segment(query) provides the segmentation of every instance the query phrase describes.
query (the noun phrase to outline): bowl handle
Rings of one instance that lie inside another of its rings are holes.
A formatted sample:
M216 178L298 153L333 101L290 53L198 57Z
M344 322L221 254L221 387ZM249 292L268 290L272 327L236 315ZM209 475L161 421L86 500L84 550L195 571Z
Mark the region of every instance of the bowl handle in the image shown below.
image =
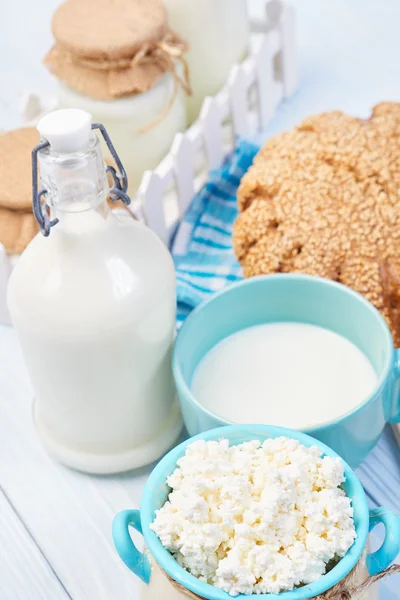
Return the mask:
M396 558L400 550L400 517L392 511L383 507L370 510L369 515L369 532L380 523L383 523L385 527L385 537L383 543L379 549L373 553L368 554L366 558L366 563L368 571L371 576L380 573L390 565Z
M400 422L400 349L395 349L394 359L394 381L392 403L391 409L391 413L389 417L389 422L394 423Z
M125 510L118 513L113 520L112 529L112 535L115 547L120 557L127 567L146 584L150 583L151 571L150 563L147 557L137 549L132 540L129 531L129 527L133 527L137 531L142 534L142 529L140 515L140 511L136 510Z

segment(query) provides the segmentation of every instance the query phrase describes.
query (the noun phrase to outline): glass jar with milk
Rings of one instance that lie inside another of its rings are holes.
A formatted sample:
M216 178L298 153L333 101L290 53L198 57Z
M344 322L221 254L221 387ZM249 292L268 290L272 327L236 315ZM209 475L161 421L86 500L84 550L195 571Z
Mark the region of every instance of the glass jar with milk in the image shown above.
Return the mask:
M194 121L198 116L203 100L207 96L216 94L225 83L233 64L243 59L248 50L249 30L249 24L246 0L164 0L168 14L168 21L172 28L187 40L189 47L187 58L190 72L190 81L193 94L187 98L189 123Z
M72 467L94 473L109 473L131 469L154 461L172 445L181 430L181 420L176 402L171 369L171 352L175 329L175 277L172 259L167 249L151 230L131 218L119 218L110 211L107 201L110 190L98 139L91 127L91 115L81 110L65 109L47 115L38 124L43 142L36 148L46 205L50 208L50 221L34 199L38 219L45 237L39 233L23 253L11 276L8 292L9 309L20 339L35 396L34 420L45 447L62 462ZM127 201L123 168L121 177L115 176L116 187L110 191Z
M58 108L80 108L91 113L95 121L103 123L117 147L127 172L130 192L137 188L145 170L154 169L169 150L175 134L186 128L186 113L184 95L188 90L185 75L184 55L187 46L180 37L169 29L166 18L166 11L161 0L129 0L102 1L94 3L66 1L54 13L52 25L55 43L45 58L45 64L58 81Z

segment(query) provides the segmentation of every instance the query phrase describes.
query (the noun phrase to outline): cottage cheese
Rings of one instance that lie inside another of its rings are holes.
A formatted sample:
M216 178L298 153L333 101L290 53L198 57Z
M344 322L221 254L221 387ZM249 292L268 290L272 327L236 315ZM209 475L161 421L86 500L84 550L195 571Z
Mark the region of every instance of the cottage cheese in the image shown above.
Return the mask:
M233 595L275 593L291 590L297 586L313 582L324 574L328 563L343 556L351 546L356 537L350 500L340 486L345 479L342 460L324 456L316 446L309 448L290 438L281 437L260 442L256 440L229 447L229 441L197 441L187 447L185 455L178 462L178 467L167 481L172 490L165 505L158 511L151 527L162 543L185 569L198 578Z

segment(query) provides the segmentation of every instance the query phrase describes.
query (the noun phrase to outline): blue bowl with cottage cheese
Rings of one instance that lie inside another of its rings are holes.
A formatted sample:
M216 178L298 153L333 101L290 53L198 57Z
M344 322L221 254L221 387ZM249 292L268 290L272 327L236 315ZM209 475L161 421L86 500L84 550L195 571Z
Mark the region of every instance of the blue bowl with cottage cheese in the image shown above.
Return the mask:
M185 569L163 545L151 527L160 511L165 504L171 491L167 481L173 486L177 476L170 477L176 470L178 461L184 457L189 446L201 440L206 442L228 440L230 447L257 440L262 444L267 440L285 437L298 442L307 449L317 446L323 458L328 457L333 460L326 460L324 470L328 481L334 474L336 459L340 460L343 467L344 481L341 485L351 503L356 537L354 542L343 557L327 572L311 583L278 593L257 593L258 598L286 600L301 600L315 597L325 592L344 579L356 565L360 583L370 575L378 574L391 564L400 550L400 519L395 513L383 508L369 510L365 494L361 484L352 469L331 449L319 441L303 433L283 428L264 425L233 425L212 430L189 439L172 450L159 462L152 472L145 487L140 510L126 510L117 514L113 523L113 540L121 559L141 581L141 596L143 600L162 597L166 600L178 600L196 596L210 600L227 600L233 597L244 598L257 592L237 594L243 574L239 571L231 574L231 579L238 582L238 586L225 587L230 592L200 580ZM368 553L367 546L368 532L379 523L385 524L386 534L382 546L375 553ZM129 531L131 527L143 534L147 549L142 553L136 548ZM159 518L158 534L162 530L167 533L173 526L175 513L166 513L163 523ZM246 478L246 467L244 462L243 470L233 469L236 477L243 475L243 482ZM241 498L240 489L236 493L236 499L232 505L234 511L240 505ZM185 468L190 485L190 461ZM221 452L227 451L228 442L222 442ZM237 527L236 539L240 538L241 527ZM376 596L363 595L365 600ZM248 445L256 451L257 445ZM212 468L213 463L209 462L207 468ZM313 459L310 449L310 465ZM265 447L274 445L267 442ZM266 492L271 493L267 485Z

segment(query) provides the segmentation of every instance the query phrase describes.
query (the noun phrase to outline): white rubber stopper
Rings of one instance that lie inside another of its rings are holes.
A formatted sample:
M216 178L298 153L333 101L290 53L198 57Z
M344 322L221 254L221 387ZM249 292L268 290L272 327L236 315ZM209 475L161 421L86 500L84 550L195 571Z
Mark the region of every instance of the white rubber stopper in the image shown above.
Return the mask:
M42 138L48 141L55 152L62 153L70 153L79 151L85 148L89 141L91 134L92 115L84 110L76 109L61 109L50 113L42 118L37 124L37 128Z

